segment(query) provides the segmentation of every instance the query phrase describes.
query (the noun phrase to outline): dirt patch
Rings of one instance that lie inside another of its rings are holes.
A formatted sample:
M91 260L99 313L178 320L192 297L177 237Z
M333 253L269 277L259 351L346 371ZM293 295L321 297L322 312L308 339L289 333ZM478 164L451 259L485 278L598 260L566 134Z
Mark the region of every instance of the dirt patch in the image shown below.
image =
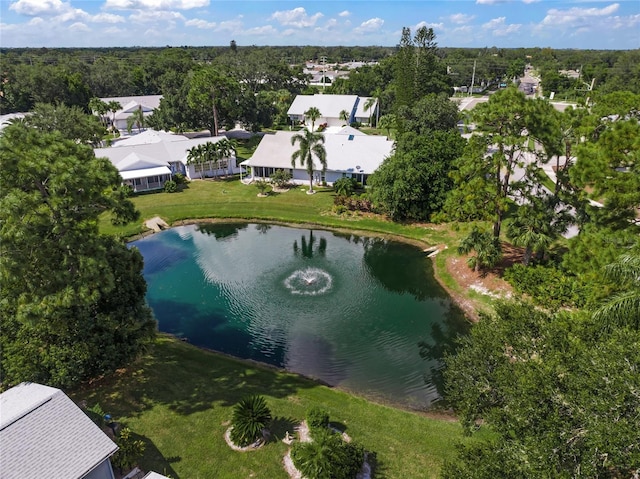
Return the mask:
M446 261L446 271L454 278L456 282L467 294L462 294L450 291L449 292L456 302L472 320L477 321L478 315L475 304L466 296L470 290L495 298L509 298L514 293L511 285L503 279L504 270L522 260L523 250L506 243L502 243L503 257L500 263L490 270L475 272L467 264L468 255L448 257Z

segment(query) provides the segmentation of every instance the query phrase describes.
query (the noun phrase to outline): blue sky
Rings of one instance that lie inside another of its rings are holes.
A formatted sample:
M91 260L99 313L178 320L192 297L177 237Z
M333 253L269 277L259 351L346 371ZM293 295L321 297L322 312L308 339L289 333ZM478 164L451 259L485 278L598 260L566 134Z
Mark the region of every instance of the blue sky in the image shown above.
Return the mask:
M341 1L330 0L302 1L277 0L0 0L0 47L113 47L136 46L227 46L232 39L240 46L257 45L373 45L392 46L398 43L403 25L414 30L423 25L434 28L439 46L446 47L537 47L597 49L640 49L640 0L621 0L605 2L592 0L412 0L364 0Z

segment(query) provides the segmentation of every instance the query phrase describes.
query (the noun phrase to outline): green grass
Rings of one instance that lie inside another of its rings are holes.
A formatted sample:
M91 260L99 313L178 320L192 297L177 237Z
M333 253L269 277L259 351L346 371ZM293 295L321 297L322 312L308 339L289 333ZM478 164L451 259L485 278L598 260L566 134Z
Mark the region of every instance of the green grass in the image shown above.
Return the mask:
M134 196L132 200L141 214L140 223L117 227L111 225L108 217L103 217L100 227L102 232L130 237L144 231L143 221L158 215L170 224L185 220L212 218L223 219L242 219L281 222L293 224L309 224L329 227L394 235L424 242L428 245L434 245L450 241L452 235L447 228L430 225L405 225L388 221L381 217L372 215L336 215L331 212L333 204L334 193L331 188L316 188L316 195L306 195L308 186L299 185L284 193L271 192L267 198L257 198L258 190L254 185L245 185L235 180L192 180L186 189L177 193L167 193L161 192Z
M288 478L281 461L288 447L280 441L304 416L309 407L319 405L329 412L331 421L341 424L352 438L377 454L377 478L436 478L443 462L454 454L454 443L466 440L458 423L450 420L436 419L374 403L322 385L295 375L202 350L167 336L159 336L150 353L127 369L70 394L75 401L85 400L90 407L97 403L118 421L129 426L146 444L145 454L140 464L143 469L152 470L178 478ZM272 427L272 441L259 450L247 452L233 452L222 438L232 416L233 405L247 394L264 394L275 421Z

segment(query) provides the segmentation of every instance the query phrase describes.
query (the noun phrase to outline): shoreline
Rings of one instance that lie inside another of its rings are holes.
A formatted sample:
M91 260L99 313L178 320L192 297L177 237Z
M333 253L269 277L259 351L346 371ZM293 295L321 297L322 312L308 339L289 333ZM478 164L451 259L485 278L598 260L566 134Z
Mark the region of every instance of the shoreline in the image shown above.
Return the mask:
M186 338L182 338L173 334L159 331L159 334L172 338L204 351L256 367L292 374L326 387L340 391L355 397L359 397L375 404L405 411L440 420L451 421L457 421L457 418L450 409L442 409L437 406L431 407L412 407L407 403L393 401L377 396L362 394L343 387L331 385L320 379L302 374L285 368L247 358L242 358L216 350L190 343ZM423 241L399 235L372 231L333 227L315 223L295 223L273 220L237 218L205 218L180 220L170 224L168 229L180 226L196 225L203 223L249 223L270 224L301 229L320 229L326 231L372 237L401 242L418 247L426 254L442 251L444 245L431 245ZM477 323L478 317L474 312L472 304L446 286L439 275L434 255L428 255L432 265L434 278L450 297L453 302L463 313L469 323ZM150 229L139 234L126 238L126 242L132 242L155 234L159 232Z

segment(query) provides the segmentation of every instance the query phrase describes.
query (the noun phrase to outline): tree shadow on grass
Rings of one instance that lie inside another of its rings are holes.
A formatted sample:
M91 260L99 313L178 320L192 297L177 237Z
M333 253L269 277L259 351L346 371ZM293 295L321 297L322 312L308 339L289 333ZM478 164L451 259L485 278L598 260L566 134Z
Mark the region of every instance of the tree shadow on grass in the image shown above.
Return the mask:
M132 439L144 441L145 447L144 453L138 462L138 466L146 473L153 471L168 477L175 479L180 479L179 475L174 471L172 464L181 461L181 457L177 456L170 457L166 457L160 452L151 439L145 436L134 433L131 434Z
M275 416L272 420L270 428L271 436L270 442L276 442L285 438L288 431L290 438L295 436L294 428L298 425L299 421L290 417Z
M219 406L228 407L234 405L244 396L256 394L282 398L297 394L298 390L316 387L317 383L273 367L248 360L242 360L203 349L160 333L158 338L144 357L111 375L75 391L72 395L78 400L86 400L88 404L98 403L116 417L138 417L145 411L161 404L181 415L187 415ZM188 305L168 302L164 302L155 310L170 318L170 323L165 329L178 336L189 336L198 341L203 340L208 336L216 336L217 342L224 345L226 354L241 356L251 342L252 337L245 332L228 327L225 318L203 313ZM276 362L283 364L284 351L273 351Z

